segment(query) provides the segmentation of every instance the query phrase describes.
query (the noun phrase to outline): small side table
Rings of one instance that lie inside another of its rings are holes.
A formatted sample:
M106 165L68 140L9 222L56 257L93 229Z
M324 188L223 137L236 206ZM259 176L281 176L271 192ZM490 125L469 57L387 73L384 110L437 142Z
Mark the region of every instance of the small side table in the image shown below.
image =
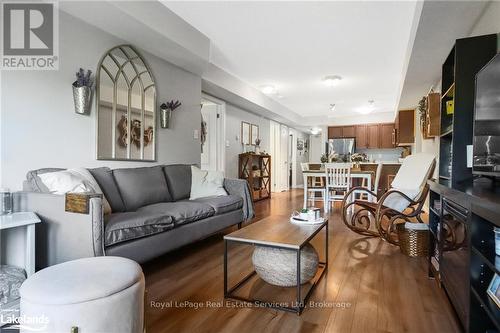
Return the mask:
M26 227L26 238L25 261L25 270L28 277L35 273L35 224L42 222L39 217L35 213L31 212L17 212L12 214L4 215L0 215L0 231L3 230L19 227Z

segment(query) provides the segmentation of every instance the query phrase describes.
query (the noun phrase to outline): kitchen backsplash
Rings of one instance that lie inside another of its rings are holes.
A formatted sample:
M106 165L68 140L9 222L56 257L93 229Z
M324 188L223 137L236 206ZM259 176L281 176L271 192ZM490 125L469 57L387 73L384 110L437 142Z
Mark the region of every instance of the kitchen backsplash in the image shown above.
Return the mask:
M356 149L356 153L365 153L367 156L369 161L378 162L397 162L401 155L403 148L394 148L390 149Z

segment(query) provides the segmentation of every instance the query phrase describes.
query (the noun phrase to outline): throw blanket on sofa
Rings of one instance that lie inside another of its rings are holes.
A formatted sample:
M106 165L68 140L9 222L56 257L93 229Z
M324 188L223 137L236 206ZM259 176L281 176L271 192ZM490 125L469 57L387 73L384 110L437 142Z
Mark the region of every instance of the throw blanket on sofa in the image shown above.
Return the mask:
M228 194L240 195L243 196L243 207L242 207L245 220L249 220L255 216L253 202L248 182L244 181L240 179L230 179L226 178L224 181L224 187Z

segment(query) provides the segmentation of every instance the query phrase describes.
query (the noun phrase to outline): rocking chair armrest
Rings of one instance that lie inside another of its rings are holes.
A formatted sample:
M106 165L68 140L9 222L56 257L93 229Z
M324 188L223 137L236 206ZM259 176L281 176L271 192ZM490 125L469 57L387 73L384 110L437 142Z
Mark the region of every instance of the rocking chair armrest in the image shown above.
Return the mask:
M354 187L349 190L344 196L342 203L342 207L346 206L348 198L350 198L351 194L355 191L359 191L366 192L372 195L376 198L377 196L378 195L369 189L369 188L358 186L359 187Z

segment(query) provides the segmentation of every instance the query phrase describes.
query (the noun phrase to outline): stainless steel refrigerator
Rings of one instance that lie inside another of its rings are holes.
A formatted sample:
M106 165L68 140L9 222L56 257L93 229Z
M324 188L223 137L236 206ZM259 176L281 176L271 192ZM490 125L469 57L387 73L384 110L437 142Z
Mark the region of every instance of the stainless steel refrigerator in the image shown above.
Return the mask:
M337 139L328 139L326 146L326 151L329 155L334 153L339 155L344 161L348 161L350 157L355 151L355 138L341 138Z

